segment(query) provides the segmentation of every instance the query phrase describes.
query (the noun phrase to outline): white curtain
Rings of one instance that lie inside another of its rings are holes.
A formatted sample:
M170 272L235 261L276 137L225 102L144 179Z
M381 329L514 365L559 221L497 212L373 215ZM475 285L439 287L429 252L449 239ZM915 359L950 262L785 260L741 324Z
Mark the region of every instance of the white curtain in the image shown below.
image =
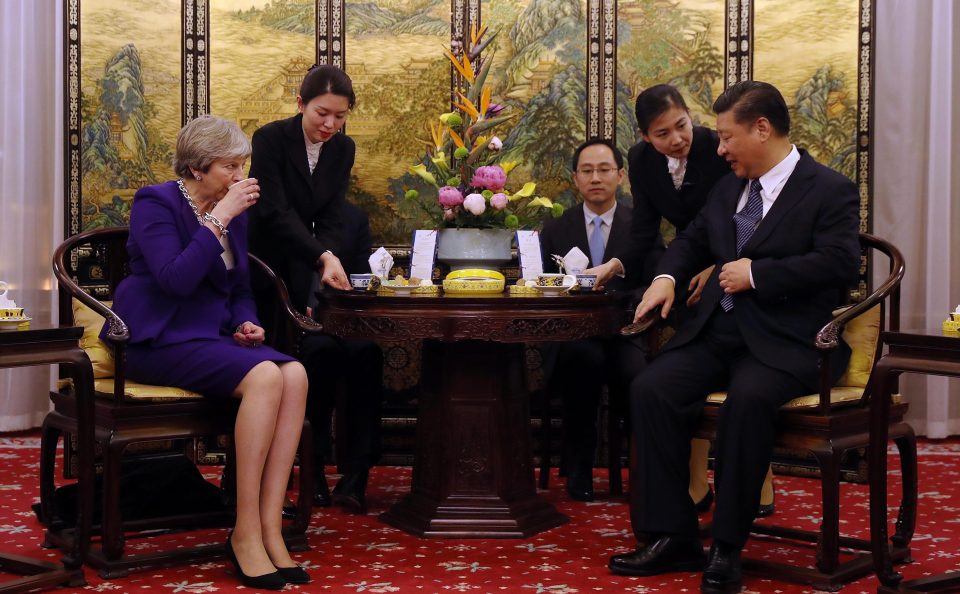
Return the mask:
M52 251L62 234L62 113L61 0L0 0L0 156L0 279L10 283L9 294L33 321L35 325L55 323L55 290L51 266ZM0 370L0 432L21 430L39 426L48 408L52 371L48 366Z
M902 288L902 327L935 329L960 302L960 6L953 0L882 0L877 3L875 159L874 196L874 232L896 244L905 254L906 274ZM910 403L909 420L919 434L937 438L960 434L960 380L932 377L904 376L900 388Z

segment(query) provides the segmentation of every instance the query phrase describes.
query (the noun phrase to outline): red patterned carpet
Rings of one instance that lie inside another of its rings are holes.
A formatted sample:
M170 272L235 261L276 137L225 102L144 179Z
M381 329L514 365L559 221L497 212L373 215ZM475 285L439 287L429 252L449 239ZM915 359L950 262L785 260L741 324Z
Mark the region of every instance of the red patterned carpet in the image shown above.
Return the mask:
M600 592L698 592L699 575L679 574L649 578L627 578L610 575L606 568L608 556L634 547L625 498L605 499L606 472L596 470L599 501L589 504L569 501L555 476L549 491L542 493L571 519L570 523L527 540L426 540L414 538L379 522L376 516L406 491L411 476L408 468L380 467L372 472L369 493L370 513L360 518L332 508L316 510L310 531L311 551L294 556L310 570L315 582L306 586L288 586L285 591L391 593L395 592L560 594ZM918 528L913 543L914 563L900 568L908 579L960 568L960 442L921 443ZM29 507L37 500L38 440L34 435L0 438L0 493L0 550L38 558L58 559L58 554L41 549L42 529ZM87 569L88 586L81 591L112 592L230 592L242 589L223 560L156 570L143 570L121 580L104 581ZM819 484L810 478L777 477L777 513L770 521L783 522L788 519L792 525L814 529L819 523ZM842 529L846 535L868 537L868 510L865 485L843 485ZM773 540L753 540L744 555L776 558L802 564L813 565L813 549L797 549ZM745 592L784 593L813 592L809 588L745 576ZM224 530L180 533L176 538L185 544L223 541ZM843 588L846 593L876 592L876 578L866 577ZM128 540L128 546L145 550L155 546L154 538ZM899 503L897 472L891 472L891 506ZM206 468L210 479L216 479L220 469Z

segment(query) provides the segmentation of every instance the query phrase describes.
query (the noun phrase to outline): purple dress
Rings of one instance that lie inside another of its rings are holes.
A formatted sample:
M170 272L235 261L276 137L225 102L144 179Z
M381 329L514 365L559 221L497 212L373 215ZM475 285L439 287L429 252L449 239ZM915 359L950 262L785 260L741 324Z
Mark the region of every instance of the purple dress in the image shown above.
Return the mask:
M130 340L127 349L127 377L141 383L181 387L210 396L227 397L253 367L264 361L286 362L295 360L266 346L248 347L240 345L232 337L235 328L246 320L260 326L250 288L249 261L247 257L247 215L243 213L230 222L227 235L236 265L228 271L221 255L224 250L214 233L200 224L175 181L142 188L135 194L130 219L130 233L127 245L130 273L115 290L113 309L129 326Z

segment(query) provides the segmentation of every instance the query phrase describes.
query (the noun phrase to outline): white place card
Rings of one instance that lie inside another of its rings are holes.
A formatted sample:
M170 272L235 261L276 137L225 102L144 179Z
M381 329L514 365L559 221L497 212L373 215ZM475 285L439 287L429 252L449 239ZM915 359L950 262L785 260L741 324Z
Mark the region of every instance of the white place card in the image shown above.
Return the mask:
M521 272L521 277L525 279L536 279L539 275L543 273L543 266L541 248L538 231L518 230L516 235Z
M410 262L410 277L415 278L432 280L438 236L437 230L414 230L413 244Z

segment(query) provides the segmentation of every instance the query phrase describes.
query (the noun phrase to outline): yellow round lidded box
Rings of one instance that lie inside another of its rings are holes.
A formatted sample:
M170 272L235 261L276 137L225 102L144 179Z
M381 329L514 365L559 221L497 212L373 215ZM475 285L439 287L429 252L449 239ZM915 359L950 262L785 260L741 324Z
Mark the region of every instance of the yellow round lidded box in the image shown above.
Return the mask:
M443 281L443 289L445 293L458 294L494 294L503 292L505 285L505 277L500 272L486 269L463 269L450 272Z

